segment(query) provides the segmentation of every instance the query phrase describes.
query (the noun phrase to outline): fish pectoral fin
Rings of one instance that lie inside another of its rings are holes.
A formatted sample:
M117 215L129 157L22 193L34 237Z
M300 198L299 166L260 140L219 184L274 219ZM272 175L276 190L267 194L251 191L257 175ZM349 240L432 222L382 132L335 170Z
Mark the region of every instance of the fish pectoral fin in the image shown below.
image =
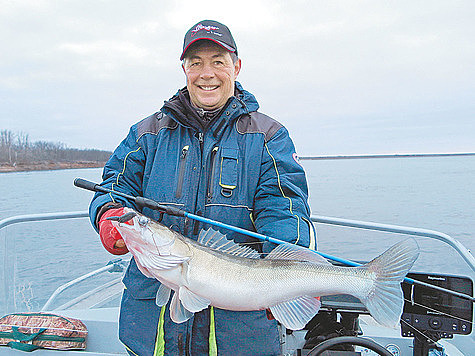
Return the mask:
M185 308L180 301L178 297L178 293L175 292L172 298L172 300L170 306L170 317L173 322L178 323L182 323L186 321L191 318L194 314L186 309Z
M159 287L157 291L156 298L156 304L157 306L161 307L167 304L171 294L171 289L162 283Z
M274 248L266 257L266 259L281 259L290 260L307 261L319 264L331 264L330 262L316 252L305 247L289 243L283 243Z
M194 293L187 288L182 285L179 290L179 298L185 308L191 312L195 313L207 308L210 304L210 301Z
M305 326L313 317L319 311L321 304L317 298L308 296L303 296L293 300L278 304L269 308L271 310L273 317L288 329L295 330L299 330L305 327Z
M150 253L146 256L141 259L146 260L147 264L148 264L155 269L171 269L189 260L189 257L185 256L179 256L171 254L167 255L161 255L154 253Z

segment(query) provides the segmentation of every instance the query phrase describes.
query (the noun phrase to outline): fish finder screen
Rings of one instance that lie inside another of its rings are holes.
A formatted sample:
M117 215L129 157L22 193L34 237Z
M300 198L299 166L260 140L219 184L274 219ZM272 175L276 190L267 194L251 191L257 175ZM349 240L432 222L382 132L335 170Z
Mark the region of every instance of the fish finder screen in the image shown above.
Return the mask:
M452 334L459 333L464 334L471 331L473 308L473 304L470 300L439 290L416 284L403 283L403 289L405 301L403 319L406 318L407 323L425 330L436 330L445 331ZM473 284L472 279L465 277L431 274L410 273L407 277L446 289L462 293L471 296L473 295Z
M412 286L406 284L405 293L406 304L403 312L426 315L429 314L438 314L461 318L471 317L472 313L472 302L454 295L437 290L432 289L429 287L418 285L414 285L414 289L412 292ZM454 291L460 292L465 294L472 295L472 281L468 278L449 276L422 274L408 274L408 277L413 279L418 280ZM406 302L413 300L414 303Z

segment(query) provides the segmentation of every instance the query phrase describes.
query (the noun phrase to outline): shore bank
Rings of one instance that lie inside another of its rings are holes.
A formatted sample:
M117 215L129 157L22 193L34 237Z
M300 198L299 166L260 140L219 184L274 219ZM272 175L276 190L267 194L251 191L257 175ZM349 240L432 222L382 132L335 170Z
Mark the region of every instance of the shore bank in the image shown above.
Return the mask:
M102 168L106 162L99 162L79 161L77 162L38 162L26 164L19 163L14 165L8 164L0 164L0 173L19 172L31 171L52 170L70 169L91 168Z

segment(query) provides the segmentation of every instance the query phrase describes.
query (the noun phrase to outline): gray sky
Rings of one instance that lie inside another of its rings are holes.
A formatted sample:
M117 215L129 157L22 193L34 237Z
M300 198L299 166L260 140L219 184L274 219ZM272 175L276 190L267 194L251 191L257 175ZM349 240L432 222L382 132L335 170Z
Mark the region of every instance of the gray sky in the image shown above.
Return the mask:
M201 19L215 19L228 25L233 33L243 65L238 80L257 97L262 111L286 125L301 155L309 155L409 152L475 152L475 1L286 1L241 0L233 2L217 1L95 1L0 0L0 128L28 133L31 141L44 140L64 143L71 147L113 150L126 135L130 125L155 112L186 82L179 61L184 32Z

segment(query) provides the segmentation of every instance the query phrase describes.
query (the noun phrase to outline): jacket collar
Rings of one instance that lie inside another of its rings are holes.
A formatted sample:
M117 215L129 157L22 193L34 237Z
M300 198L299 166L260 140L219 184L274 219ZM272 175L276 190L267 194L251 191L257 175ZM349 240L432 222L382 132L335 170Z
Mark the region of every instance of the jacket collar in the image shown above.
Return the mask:
M257 101L253 94L243 89L239 82L235 82L235 95L230 98L207 129L212 129L215 137L218 133L225 125L223 124L231 122L234 119L244 114L258 110L259 106ZM192 106L190 102L188 90L185 86L177 92L170 100L166 101L160 111L165 114L183 126L199 131L205 131L202 123L196 111Z

